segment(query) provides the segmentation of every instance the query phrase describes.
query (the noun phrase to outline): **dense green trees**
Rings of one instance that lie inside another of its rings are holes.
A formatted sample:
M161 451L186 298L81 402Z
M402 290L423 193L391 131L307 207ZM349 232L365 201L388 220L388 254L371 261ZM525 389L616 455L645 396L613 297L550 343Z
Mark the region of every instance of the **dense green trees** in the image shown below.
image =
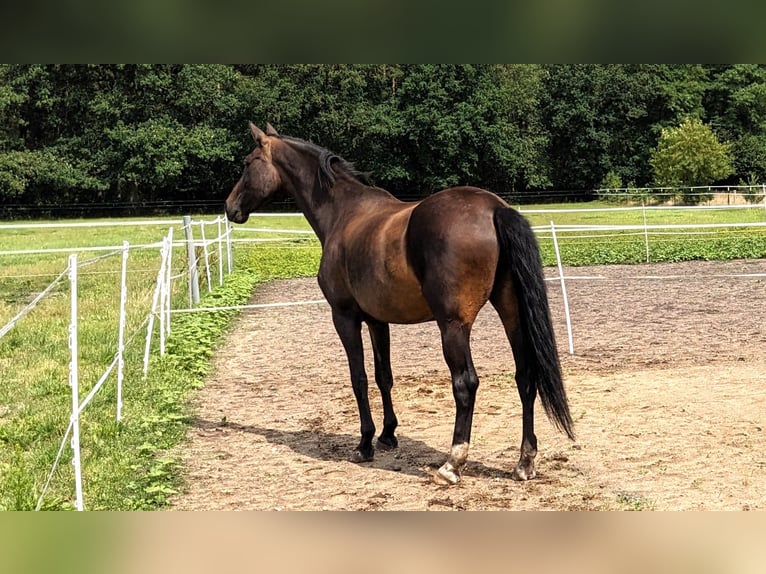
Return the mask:
M187 198L192 201L219 193L222 174L231 173L233 161L241 146L232 136L230 126L243 118L231 116L239 105L237 95L238 75L228 66L116 66L4 66L3 80L14 97L0 101L0 114L4 129L0 133L0 193L19 202L36 204L67 203L103 204Z
M680 66L660 65L561 65L548 67L550 78L546 85L544 110L546 127L552 140L548 153L552 167L551 177L557 189L587 190L600 187L609 173L624 185L644 186L653 182L649 156L662 128L675 125L687 116L697 117L703 114L702 104L705 70L699 65Z
M713 128L721 139L732 143L736 173L743 182L766 183L766 66L749 64L728 66L716 66L712 68L706 105Z
M240 171L240 159L251 148L246 121L270 122L283 133L307 138L331 149L370 172L377 183L404 198L414 198L453 184L477 184L519 201L540 198L540 191L585 198L603 184L644 186L658 183L652 161L663 131L681 126L688 119L704 121L718 140L730 147L733 160L731 175L709 172L700 183L763 183L766 179L766 65L89 65L0 65L0 202L6 214L23 212L23 206L56 206L60 211L75 207L96 214L118 205L187 209L205 207L217 210Z

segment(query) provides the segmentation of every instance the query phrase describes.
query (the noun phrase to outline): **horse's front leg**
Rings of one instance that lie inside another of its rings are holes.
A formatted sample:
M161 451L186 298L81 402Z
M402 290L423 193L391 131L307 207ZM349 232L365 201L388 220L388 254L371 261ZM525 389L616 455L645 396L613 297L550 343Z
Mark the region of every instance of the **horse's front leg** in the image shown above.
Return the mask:
M374 449L372 442L375 432L375 426L372 419L368 398L368 382L364 364L364 354L361 333L361 315L357 312L345 312L333 308L332 318L335 328L344 347L348 360L352 385L359 412L361 427L361 440L356 450L352 453L350 460L357 463L371 461L374 456Z
M377 441L378 446L383 449L393 449L397 447L398 443L395 433L398 423L393 406L391 392L393 385L393 378L390 360L390 331L388 323L385 323L367 319L368 326L374 355L375 379L381 394L383 409L383 429Z

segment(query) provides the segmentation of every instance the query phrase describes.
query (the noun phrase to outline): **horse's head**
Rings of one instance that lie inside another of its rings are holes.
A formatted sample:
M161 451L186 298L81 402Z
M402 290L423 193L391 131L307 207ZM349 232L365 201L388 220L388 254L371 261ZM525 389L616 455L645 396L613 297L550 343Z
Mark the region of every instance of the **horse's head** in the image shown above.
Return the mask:
M275 129L268 123L265 133L251 122L250 129L256 145L252 152L245 157L243 174L233 188L228 197L225 204L226 213L229 220L236 223L245 223L251 212L259 207L277 191L281 185L280 175L272 161L272 148L274 136L278 135Z

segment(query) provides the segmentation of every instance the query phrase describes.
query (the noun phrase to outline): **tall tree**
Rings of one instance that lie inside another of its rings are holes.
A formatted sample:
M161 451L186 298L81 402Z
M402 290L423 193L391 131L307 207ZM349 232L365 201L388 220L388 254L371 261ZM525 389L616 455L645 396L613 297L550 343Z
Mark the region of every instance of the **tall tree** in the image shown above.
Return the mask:
M688 118L677 127L663 129L656 149L652 152L651 163L655 173L656 183L663 186L678 187L705 186L715 183L731 174L733 170L730 144L721 143L708 125L696 118ZM701 194L691 191L683 197L689 204L699 200Z

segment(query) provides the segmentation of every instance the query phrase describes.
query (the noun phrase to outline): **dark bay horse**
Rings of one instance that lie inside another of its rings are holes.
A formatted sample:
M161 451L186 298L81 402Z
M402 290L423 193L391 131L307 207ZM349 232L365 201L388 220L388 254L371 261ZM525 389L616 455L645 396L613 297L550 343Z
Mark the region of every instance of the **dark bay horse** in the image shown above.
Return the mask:
M363 362L362 321L368 325L374 355L375 379L383 401L383 428L376 445L385 449L398 447L395 432L398 423L391 400L393 378L390 363L389 323L414 323L436 320L441 333L443 354L450 371L456 412L451 452L436 476L454 485L467 459L478 380L470 350L470 330L479 311L489 300L499 314L512 349L516 368L515 377L522 405L523 427L519 461L512 476L523 481L534 477L537 440L534 431L534 403L538 392L545 411L554 425L573 439L573 425L562 380L537 241L527 221L495 194L477 188L457 187L440 191L419 202L401 202L382 189L368 185L366 178L340 157L310 142L278 134L269 124L265 132L251 123L250 129L257 145L244 161L244 172L226 200L226 213L231 222L242 223L273 194L282 189L292 195L323 245L318 282L332 310L332 320L346 352L361 424L361 441L350 459L355 462L371 461L374 455L373 439L375 431L368 400L368 381Z

